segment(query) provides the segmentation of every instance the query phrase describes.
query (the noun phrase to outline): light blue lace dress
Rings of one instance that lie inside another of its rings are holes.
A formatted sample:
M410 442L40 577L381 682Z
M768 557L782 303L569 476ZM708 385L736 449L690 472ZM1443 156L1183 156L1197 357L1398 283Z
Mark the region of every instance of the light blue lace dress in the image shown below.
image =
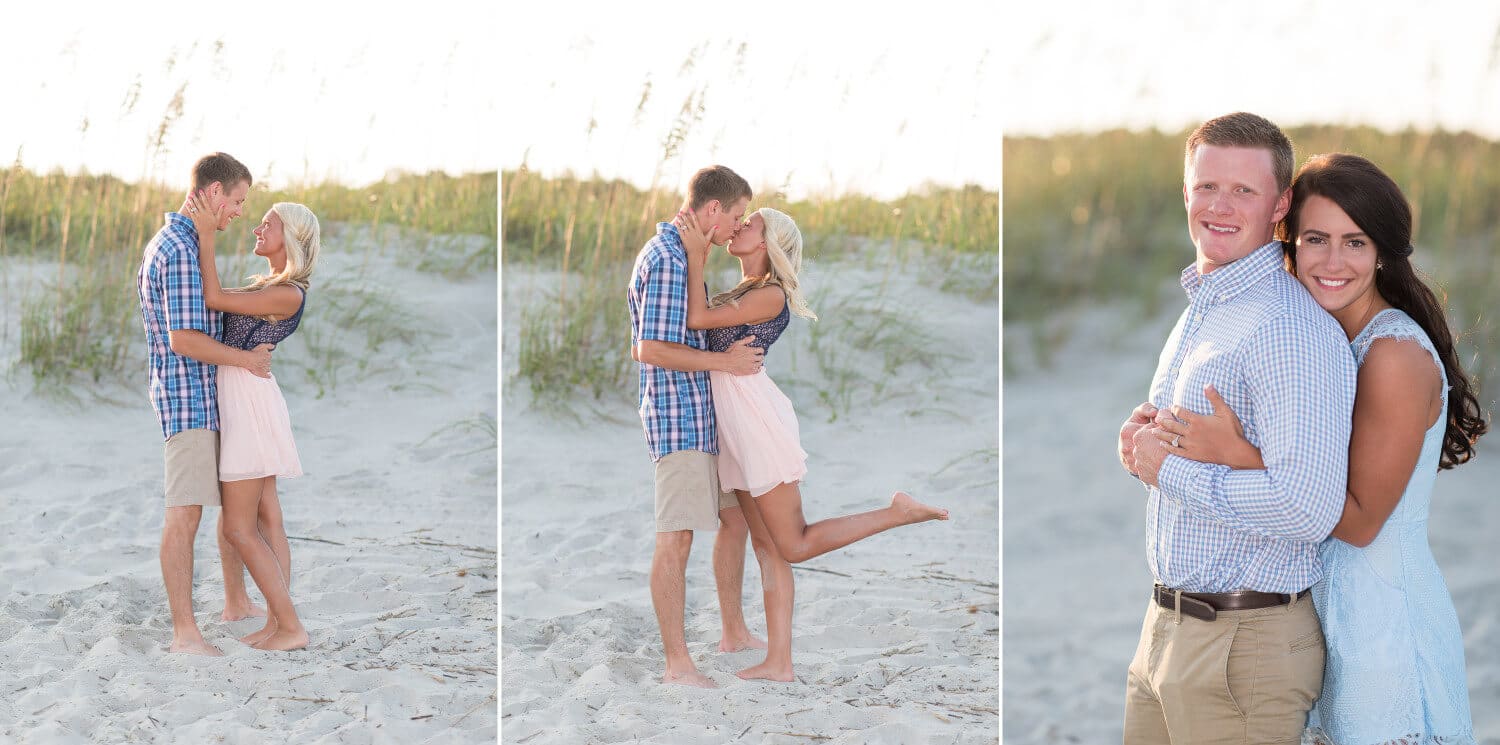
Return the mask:
M1313 600L1323 628L1328 652L1321 697L1310 717L1306 742L1346 745L1446 745L1474 743L1460 627L1452 600L1431 552L1427 537L1430 502L1447 420L1446 394L1441 416L1424 435L1420 457L1400 501L1375 540L1362 550L1331 536L1319 547L1326 577L1312 587ZM1415 340L1431 353L1440 375L1443 367L1428 337L1418 324L1400 310L1388 309L1376 315L1350 344L1360 365L1376 338Z

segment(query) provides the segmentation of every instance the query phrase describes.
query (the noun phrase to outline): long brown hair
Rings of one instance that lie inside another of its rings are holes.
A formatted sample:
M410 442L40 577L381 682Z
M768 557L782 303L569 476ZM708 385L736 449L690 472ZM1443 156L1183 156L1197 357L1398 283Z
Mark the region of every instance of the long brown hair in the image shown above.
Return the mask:
M1309 196L1320 195L1336 203L1376 245L1378 261L1374 287L1386 301L1412 318L1425 331L1441 359L1449 387L1447 421L1439 469L1447 469L1466 462L1474 455L1474 442L1489 429L1477 400L1476 390L1462 369L1440 300L1418 275L1409 258L1412 253L1412 214L1408 202L1395 182L1369 160L1353 154L1337 153L1312 156L1296 174L1290 208L1279 229L1289 266L1295 274L1296 260L1295 237L1298 233L1301 210Z

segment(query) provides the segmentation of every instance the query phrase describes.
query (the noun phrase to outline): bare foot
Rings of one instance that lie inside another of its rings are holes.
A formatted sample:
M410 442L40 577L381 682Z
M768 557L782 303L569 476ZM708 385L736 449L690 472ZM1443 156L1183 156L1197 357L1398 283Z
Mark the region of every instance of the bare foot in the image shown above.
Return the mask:
M683 685L704 688L718 688L717 684L709 678L700 673L695 668L687 671L675 673L669 672L664 674L662 681L665 684Z
M310 640L304 628L294 632L277 629L274 633L252 646L265 651L290 651L305 648Z
M222 652L217 648L207 643L200 637L195 640L186 640L180 641L175 639L169 648L169 652L207 656L222 656Z
M768 661L739 671L736 675L745 680L759 679L783 682L795 682L795 676L790 664L784 665L773 665Z
M255 618L266 617L267 611L262 607L251 604L247 602L243 604L238 603L231 605L227 604L221 614L221 620L226 621L235 621L242 620L246 618Z
M253 647L257 645L262 641L276 632L277 626L274 620L268 619L267 623L261 629L240 638L240 642Z
M742 634L728 635L722 635L718 646L718 650L725 653L734 652L750 649L767 649L767 642L747 632Z
M949 514L947 509L934 507L918 502L907 493L898 491L892 496L891 508L899 512L907 524L931 520L949 520Z

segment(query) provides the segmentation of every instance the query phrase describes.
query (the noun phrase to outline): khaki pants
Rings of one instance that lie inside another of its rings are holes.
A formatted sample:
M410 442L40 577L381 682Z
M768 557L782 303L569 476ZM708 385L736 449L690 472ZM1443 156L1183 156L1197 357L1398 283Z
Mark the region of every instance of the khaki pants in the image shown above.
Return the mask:
M1178 624L1177 614L1150 601L1137 650L1128 672L1124 734L1124 745L1183 745L1228 744L1259 745L1300 742L1308 714L1321 691L1325 655L1323 634L1309 596L1284 606L1219 613L1213 623L1183 614Z

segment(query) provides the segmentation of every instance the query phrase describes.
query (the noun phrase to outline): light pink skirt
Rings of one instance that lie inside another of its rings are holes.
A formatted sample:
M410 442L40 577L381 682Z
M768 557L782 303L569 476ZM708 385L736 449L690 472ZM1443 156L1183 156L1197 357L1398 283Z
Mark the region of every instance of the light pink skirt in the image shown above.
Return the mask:
M718 450L717 463L721 487L724 491L744 490L757 497L784 483L796 483L805 476L807 453L801 448L798 422L791 402L763 370L752 375L740 376L712 370L710 376L717 431Z
M236 481L270 476L295 477L303 475L291 429L288 411L284 398L274 378L259 378L243 368L219 365L217 378L220 427L219 481Z

